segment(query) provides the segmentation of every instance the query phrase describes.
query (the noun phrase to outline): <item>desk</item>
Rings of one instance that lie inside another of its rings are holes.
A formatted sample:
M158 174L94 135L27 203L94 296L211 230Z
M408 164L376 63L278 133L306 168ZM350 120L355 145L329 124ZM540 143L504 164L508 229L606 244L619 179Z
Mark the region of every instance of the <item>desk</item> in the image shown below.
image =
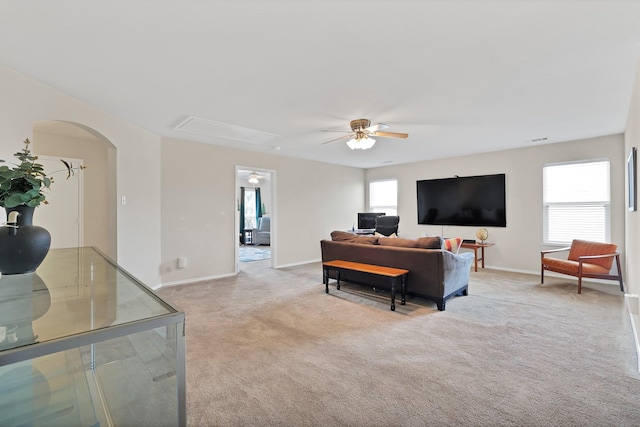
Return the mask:
M490 247L494 245L493 243L482 243L476 242L474 243L462 243L460 247L463 248L470 249L474 249L474 257L475 261L474 264L475 272L479 271L478 270L478 261L481 261L481 266L484 270L485 266L485 248ZM481 251L481 255L482 256L478 257L478 249L482 250Z

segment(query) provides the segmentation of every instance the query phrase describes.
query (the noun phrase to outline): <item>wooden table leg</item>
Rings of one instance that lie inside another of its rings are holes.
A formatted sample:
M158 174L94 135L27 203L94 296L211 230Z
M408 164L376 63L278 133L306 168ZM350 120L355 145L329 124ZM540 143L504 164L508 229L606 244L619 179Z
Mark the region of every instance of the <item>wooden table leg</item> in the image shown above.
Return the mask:
M323 281L325 285L325 292L328 293L329 293L329 289L328 284L329 280L328 273L328 268L325 267L323 270Z
M475 272L479 271L478 270L478 253L477 255L478 247L474 248L474 262Z
M485 249L484 245L481 249L481 257L482 255L481 261L482 261L481 265L484 270L485 266ZM477 272L477 269L476 270Z
M395 311L395 295L397 278L393 278L391 282L391 311Z

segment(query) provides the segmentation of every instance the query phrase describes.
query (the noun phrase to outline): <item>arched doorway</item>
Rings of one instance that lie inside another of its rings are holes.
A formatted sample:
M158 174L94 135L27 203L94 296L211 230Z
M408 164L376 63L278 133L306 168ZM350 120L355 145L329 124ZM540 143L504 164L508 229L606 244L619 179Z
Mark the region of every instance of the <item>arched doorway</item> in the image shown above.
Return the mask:
M80 215L81 221L76 225L79 229L78 233L81 237L80 246L94 246L113 259L117 259L117 196L116 147L106 138L98 132L84 125L61 121L41 121L34 124L33 131L33 150L37 155L61 159L79 159L86 168L82 173L82 186L80 190L78 203L81 211ZM54 233L64 233L65 229L56 229L55 218L64 215L66 202L62 201L56 205L52 203L38 210L38 223L53 223L52 244L55 238ZM56 201L56 186L63 186L66 179L66 174L55 175L49 198L52 202ZM68 224L60 227L73 227Z

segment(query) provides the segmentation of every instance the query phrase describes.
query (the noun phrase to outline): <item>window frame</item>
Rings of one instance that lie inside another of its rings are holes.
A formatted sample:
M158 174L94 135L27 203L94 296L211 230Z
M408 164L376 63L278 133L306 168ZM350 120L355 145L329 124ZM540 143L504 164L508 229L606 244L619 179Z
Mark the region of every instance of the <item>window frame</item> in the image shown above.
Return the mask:
M549 222L550 208L552 206L569 208L574 207L579 209L581 206L587 208L603 208L603 222L604 230L600 230L603 234L603 238L599 239L589 238L577 235L573 238L598 241L605 243L611 242L611 160L608 158L597 158L591 159L562 162L547 163L543 165L542 172L542 214L543 218L542 231L542 236L543 244L563 246L570 244L572 239L566 241L562 240L551 240L549 234L550 226ZM546 177L545 168L552 167L589 164L590 163L606 163L607 173L607 200L590 201L546 202L546 195L547 184L545 180Z

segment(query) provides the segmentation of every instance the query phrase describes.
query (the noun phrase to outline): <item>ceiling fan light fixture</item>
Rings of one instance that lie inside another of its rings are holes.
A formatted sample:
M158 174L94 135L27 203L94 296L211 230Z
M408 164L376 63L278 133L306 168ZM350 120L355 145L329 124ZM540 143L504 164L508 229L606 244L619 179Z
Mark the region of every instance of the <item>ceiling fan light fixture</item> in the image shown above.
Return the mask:
M367 137L363 137L365 138L355 138L348 141L347 144L352 150L360 149L364 150L369 149L373 147L376 141L374 139Z
M255 185L256 184L258 184L261 177L255 172L251 172L249 175L248 182Z

